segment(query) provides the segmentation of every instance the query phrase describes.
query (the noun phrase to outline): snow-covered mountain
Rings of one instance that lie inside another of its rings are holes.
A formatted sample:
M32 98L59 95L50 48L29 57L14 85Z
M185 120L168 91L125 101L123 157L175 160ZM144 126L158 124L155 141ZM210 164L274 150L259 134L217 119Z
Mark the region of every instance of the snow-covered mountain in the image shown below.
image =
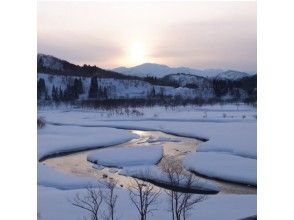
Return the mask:
M41 66L45 68L49 68L55 70L63 70L63 63L65 62L55 57L48 55L42 54L38 54L37 56L37 60L38 66Z
M207 77L213 77L220 73L221 72L225 71L221 69L208 69L202 70L198 69L194 69L186 67L170 67L166 65L157 64L151 63L145 63L140 65L128 68L126 67L120 67L113 69L113 71L125 74L143 77L148 76L155 76L159 78L171 74L183 73Z
M234 70L227 70L227 71L219 73L215 78L216 79L234 80L238 80L242 78L250 76L248 73L236 71Z
M180 85L178 86L186 87L203 88L211 88L212 86L211 81L207 78L190 74L180 73L176 73L178 74L171 74L166 76L161 79L165 81L177 82Z

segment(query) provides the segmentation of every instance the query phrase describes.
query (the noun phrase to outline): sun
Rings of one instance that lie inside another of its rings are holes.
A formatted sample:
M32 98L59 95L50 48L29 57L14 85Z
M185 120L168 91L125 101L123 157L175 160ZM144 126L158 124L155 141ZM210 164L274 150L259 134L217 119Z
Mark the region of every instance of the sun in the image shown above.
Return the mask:
M140 42L135 42L131 45L130 52L130 60L132 64L136 64L135 65L144 63L146 60L146 51L144 43Z

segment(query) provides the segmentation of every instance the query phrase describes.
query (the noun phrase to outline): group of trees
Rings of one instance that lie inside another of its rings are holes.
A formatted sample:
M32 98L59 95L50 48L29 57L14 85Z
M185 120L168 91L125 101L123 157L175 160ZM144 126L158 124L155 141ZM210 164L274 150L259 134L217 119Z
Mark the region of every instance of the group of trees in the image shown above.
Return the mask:
M168 95L165 87L156 87L155 84L167 84L165 81L161 82L162 79L159 79L155 77L146 77L145 80L154 84L147 92L146 97L138 98L120 98L111 96L112 93L119 94L119 91L112 91L112 87L106 87L98 83L97 77L92 77L90 83L89 89L87 89L83 86L83 82L81 78L68 78L63 81L63 86L56 87L54 84L51 89L46 86L46 82L43 78L39 78L37 85L37 97L39 101L38 104L44 104L46 105L51 103L51 101L57 104L61 102L74 104L80 107L106 108L137 107L160 105L161 106L175 106L196 105L220 103L238 102L242 101L251 104L256 103L257 99L256 80L256 76L246 77L242 79L234 81L230 80L212 80L211 86L212 86L215 96L211 98L203 98L199 96L194 98L189 98L184 95ZM190 88L197 89L197 86L193 84L188 84ZM79 98L81 94L85 94L85 99L81 100Z
M48 100L49 98L48 94L48 90L46 86L45 81L43 78L40 78L37 83L37 99L40 99L45 98L43 99Z
M168 97L165 93L165 88L161 87L160 87L159 91L156 91L155 87L153 86L151 90L148 92L147 97L149 99L165 99L163 98Z
M166 157L164 164L163 162L162 167L168 178L168 183L170 187L164 191L168 198L169 210L170 211L172 220L185 220L189 217L189 212L193 209L196 204L204 200L207 196L200 194L193 194L190 189L195 182L198 181L192 174L186 174L181 164ZM110 220L118 219L116 212L119 195L115 190L117 184L113 179L109 182L105 182L105 187L103 191L99 188L92 188L90 187L86 188L86 193L82 195L78 194L70 201L72 205L88 211L91 220L97 220L101 217ZM159 202L161 202L160 195L162 195L161 190L145 180L133 179L132 183L128 188L129 196L131 204L133 204L138 213L140 220L147 220L148 214L155 212L159 209ZM106 215L100 208L104 202L107 211ZM180 191L176 190L180 185L186 189L186 191ZM148 176L147 172L143 176Z
M118 199L118 195L115 191L116 183L115 181L111 181L109 182L104 182L104 184L105 190L103 191L99 188L94 188L90 186L89 185L86 189L86 193L82 195L81 196L78 192L74 198L69 200L69 201L73 206L86 210L89 214L90 217L89 220L98 220L100 216L100 209L103 202L105 203L107 209L107 213L103 213L103 218L108 220L112 220L116 219L116 208Z
M162 78L158 78L154 76L147 76L143 78L144 81L149 83L153 85L166 86L170 86L176 88L180 87L180 86L179 82L173 80L169 80L164 77Z
M76 78L72 81L69 80L66 84L66 88L64 89L63 90L61 86L57 87L53 85L52 88L51 92L51 96L50 96L44 79L40 78L37 83L37 99L40 100L47 100L47 101L51 100L58 103L59 102L75 101L75 100L79 99L80 94L86 93L85 92L85 91L82 80L81 78ZM108 99L108 93L106 88L98 85L97 78L98 77L92 77L89 91L88 96L89 99L100 100L104 100Z
M228 80L214 79L212 82L213 87L216 97L220 97L225 95L229 93L237 99L240 99L240 90L244 90L247 94L247 98L243 101L248 102L253 102L253 103L257 101L257 77L255 74L254 76L246 77L243 78L238 80Z
M108 99L107 89L104 86L104 88L100 86L98 86L97 77L92 77L91 80L90 88L89 89L88 98L91 99Z
M78 99L80 94L84 93L83 83L82 82L81 78L77 79L76 77L73 82L68 82L65 89L63 90L60 86L59 88L54 86L53 84L52 89L52 93L51 98L52 96L52 101L58 102L63 101L71 101L76 100Z

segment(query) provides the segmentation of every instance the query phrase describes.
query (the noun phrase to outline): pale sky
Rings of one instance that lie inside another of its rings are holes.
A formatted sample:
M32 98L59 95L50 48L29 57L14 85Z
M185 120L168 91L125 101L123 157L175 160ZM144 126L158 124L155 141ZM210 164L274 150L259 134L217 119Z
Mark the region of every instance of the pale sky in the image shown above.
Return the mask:
M256 51L256 2L105 2L38 2L38 53L43 53L55 56L77 64L87 64L96 65L102 68L114 68L120 66L135 66L146 62L164 64L171 66L184 66L201 69L210 68L217 68L232 69L244 71L256 71L257 56Z

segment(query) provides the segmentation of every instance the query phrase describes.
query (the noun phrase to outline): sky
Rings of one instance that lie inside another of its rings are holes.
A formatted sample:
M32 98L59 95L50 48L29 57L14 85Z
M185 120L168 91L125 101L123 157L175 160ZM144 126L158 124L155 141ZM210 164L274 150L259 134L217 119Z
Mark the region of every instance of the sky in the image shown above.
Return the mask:
M38 53L52 55L76 64L88 64L110 69L121 66L131 67L145 63L156 63L168 65L173 67L180 66L202 69L212 68L233 69L243 71L256 71L257 56L256 35L256 2L174 2L113 2L109 1L83 2L38 2L38 14L37 27L38 41L37 45Z

